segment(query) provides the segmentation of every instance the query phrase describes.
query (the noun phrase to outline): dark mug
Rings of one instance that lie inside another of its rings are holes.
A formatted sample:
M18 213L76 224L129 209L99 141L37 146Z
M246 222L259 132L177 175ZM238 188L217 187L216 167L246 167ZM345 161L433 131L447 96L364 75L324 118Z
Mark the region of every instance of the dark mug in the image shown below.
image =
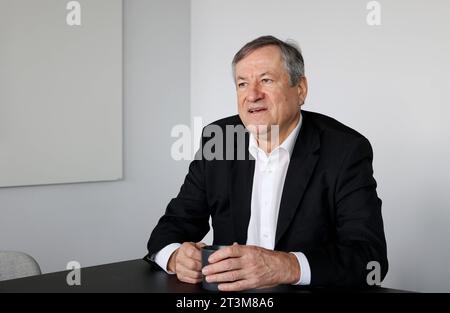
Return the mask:
M218 245L208 245L210 246L205 246L201 248L202 268L209 264L208 259L213 253L222 248L226 246ZM203 275L202 280L202 287L207 290L214 291L219 291L218 288L218 283L207 283L205 275Z

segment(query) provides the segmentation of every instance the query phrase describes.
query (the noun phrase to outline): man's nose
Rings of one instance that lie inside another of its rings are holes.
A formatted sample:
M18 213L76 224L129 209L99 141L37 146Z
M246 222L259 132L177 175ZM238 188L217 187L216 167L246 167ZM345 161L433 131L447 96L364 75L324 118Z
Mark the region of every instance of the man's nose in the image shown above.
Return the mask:
M264 97L264 93L260 90L260 86L257 85L257 84L253 84L249 86L247 96L247 100L251 102L256 102L263 99Z

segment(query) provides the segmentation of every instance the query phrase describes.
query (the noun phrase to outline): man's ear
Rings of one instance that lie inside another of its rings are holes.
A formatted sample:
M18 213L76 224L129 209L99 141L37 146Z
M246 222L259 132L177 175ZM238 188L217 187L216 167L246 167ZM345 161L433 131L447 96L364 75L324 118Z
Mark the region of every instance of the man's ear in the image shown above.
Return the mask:
M308 90L308 86L306 77L304 76L302 76L299 80L297 87L299 98L300 99L299 104L300 106L304 104L307 94Z

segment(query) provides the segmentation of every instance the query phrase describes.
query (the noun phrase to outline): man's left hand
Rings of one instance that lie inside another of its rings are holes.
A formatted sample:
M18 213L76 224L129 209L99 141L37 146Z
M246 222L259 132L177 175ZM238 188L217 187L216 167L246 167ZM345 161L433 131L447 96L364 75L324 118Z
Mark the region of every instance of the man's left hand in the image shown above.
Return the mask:
M235 244L221 249L210 256L209 261L210 265L204 267L202 272L206 277L207 282L215 282L219 283L218 290L225 291L238 291L257 288L267 288L282 284L292 284L297 282L300 277L300 267L295 255L291 253L270 250L255 246L251 246Z

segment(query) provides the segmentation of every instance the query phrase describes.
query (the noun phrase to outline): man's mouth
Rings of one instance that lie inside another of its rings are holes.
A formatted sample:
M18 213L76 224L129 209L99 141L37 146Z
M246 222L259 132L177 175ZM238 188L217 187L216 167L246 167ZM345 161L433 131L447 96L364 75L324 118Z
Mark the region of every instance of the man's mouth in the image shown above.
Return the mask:
M262 112L267 111L267 108L259 107L261 108L252 108L248 109L248 112L251 113L258 113Z

